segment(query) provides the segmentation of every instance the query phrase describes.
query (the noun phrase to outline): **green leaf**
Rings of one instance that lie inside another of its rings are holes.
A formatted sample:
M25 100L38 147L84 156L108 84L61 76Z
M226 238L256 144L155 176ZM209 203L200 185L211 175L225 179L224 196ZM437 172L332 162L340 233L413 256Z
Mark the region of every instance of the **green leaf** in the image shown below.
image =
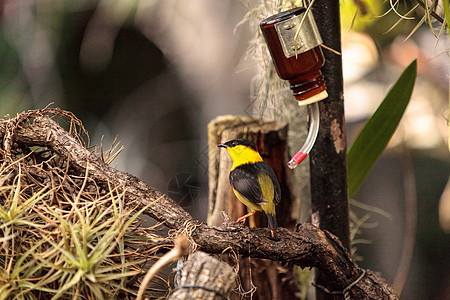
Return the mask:
M442 3L444 11L445 18L447 27L447 30L450 31L450 15L449 0L443 0ZM450 151L450 123L449 126L449 138L448 145ZM449 94L449 110L450 108L450 92ZM450 83L450 80L449 81Z
M450 17L449 4L449 0L443 0L442 3L444 11L445 18L447 26L447 29L450 30Z
M417 70L417 63L415 59L404 71L389 91L384 99L376 111L361 130L349 149L347 158L348 164L348 187L349 197L352 198L384 150L395 131L402 117L411 97L414 86Z

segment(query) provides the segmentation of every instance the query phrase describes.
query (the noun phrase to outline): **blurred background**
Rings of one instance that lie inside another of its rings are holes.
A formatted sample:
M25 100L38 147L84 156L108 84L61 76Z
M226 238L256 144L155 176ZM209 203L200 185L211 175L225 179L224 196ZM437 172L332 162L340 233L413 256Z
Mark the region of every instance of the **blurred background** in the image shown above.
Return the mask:
M0 112L3 119L25 110L45 107L49 104L73 112L90 132L91 144L108 148L116 138L125 147L112 166L133 174L175 199L197 218L204 221L207 215L207 123L218 116L228 114L260 116L289 121L292 153L302 144L305 134L305 112L300 109L293 114L288 104L279 102L280 95L290 95L285 83L276 82L272 85L273 93L261 99L261 89L264 85L264 45L259 35L258 22L277 11L276 1L260 0L199 0L193 1L159 0L2 0L0 4ZM407 0L391 8L388 2L355 0L341 2L344 91L348 141L349 145L367 118L372 114L403 69L414 59L418 59L418 76L412 100L397 132L386 151L351 204L354 254L361 266L379 272L402 293L403 299L450 299L450 202L448 128L450 45L448 32L439 20L443 15L440 0L431 24L424 18L423 1ZM302 221L308 221L308 175L306 165L297 176L302 192Z

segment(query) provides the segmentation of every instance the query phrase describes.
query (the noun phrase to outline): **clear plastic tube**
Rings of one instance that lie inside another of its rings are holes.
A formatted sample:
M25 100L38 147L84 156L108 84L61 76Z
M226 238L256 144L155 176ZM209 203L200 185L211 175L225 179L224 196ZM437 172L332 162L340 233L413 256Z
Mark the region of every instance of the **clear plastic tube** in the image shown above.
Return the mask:
M304 144L301 149L297 152L287 164L290 169L293 169L305 159L311 150L316 140L318 134L319 128L319 110L318 103L316 102L308 105L308 113L310 122L309 131L306 139Z

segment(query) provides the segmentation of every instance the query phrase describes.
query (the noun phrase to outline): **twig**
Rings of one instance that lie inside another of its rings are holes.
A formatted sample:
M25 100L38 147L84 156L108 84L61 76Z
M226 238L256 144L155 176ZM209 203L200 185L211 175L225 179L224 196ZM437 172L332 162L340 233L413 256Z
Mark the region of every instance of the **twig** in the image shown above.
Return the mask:
M444 19L439 16L435 11L430 11L430 13L435 19L441 23L444 23ZM426 3L425 5L424 1L420 0L416 0L419 5L423 8L426 9Z
M163 256L149 269L144 278L141 284L137 295L136 300L142 300L146 289L154 275L163 267L168 264L188 254L189 246L189 241L185 236L181 235L176 238L174 248L167 253Z

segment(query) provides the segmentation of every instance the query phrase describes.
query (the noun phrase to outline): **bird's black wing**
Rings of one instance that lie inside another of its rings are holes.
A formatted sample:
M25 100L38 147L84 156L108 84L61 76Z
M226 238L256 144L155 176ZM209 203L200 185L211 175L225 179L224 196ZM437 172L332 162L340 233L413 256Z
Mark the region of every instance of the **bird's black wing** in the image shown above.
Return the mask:
M236 191L250 202L259 205L264 205L268 200L263 199L263 195L258 179L258 169L255 164L245 164L237 167L230 172L229 176L229 180L231 185Z

